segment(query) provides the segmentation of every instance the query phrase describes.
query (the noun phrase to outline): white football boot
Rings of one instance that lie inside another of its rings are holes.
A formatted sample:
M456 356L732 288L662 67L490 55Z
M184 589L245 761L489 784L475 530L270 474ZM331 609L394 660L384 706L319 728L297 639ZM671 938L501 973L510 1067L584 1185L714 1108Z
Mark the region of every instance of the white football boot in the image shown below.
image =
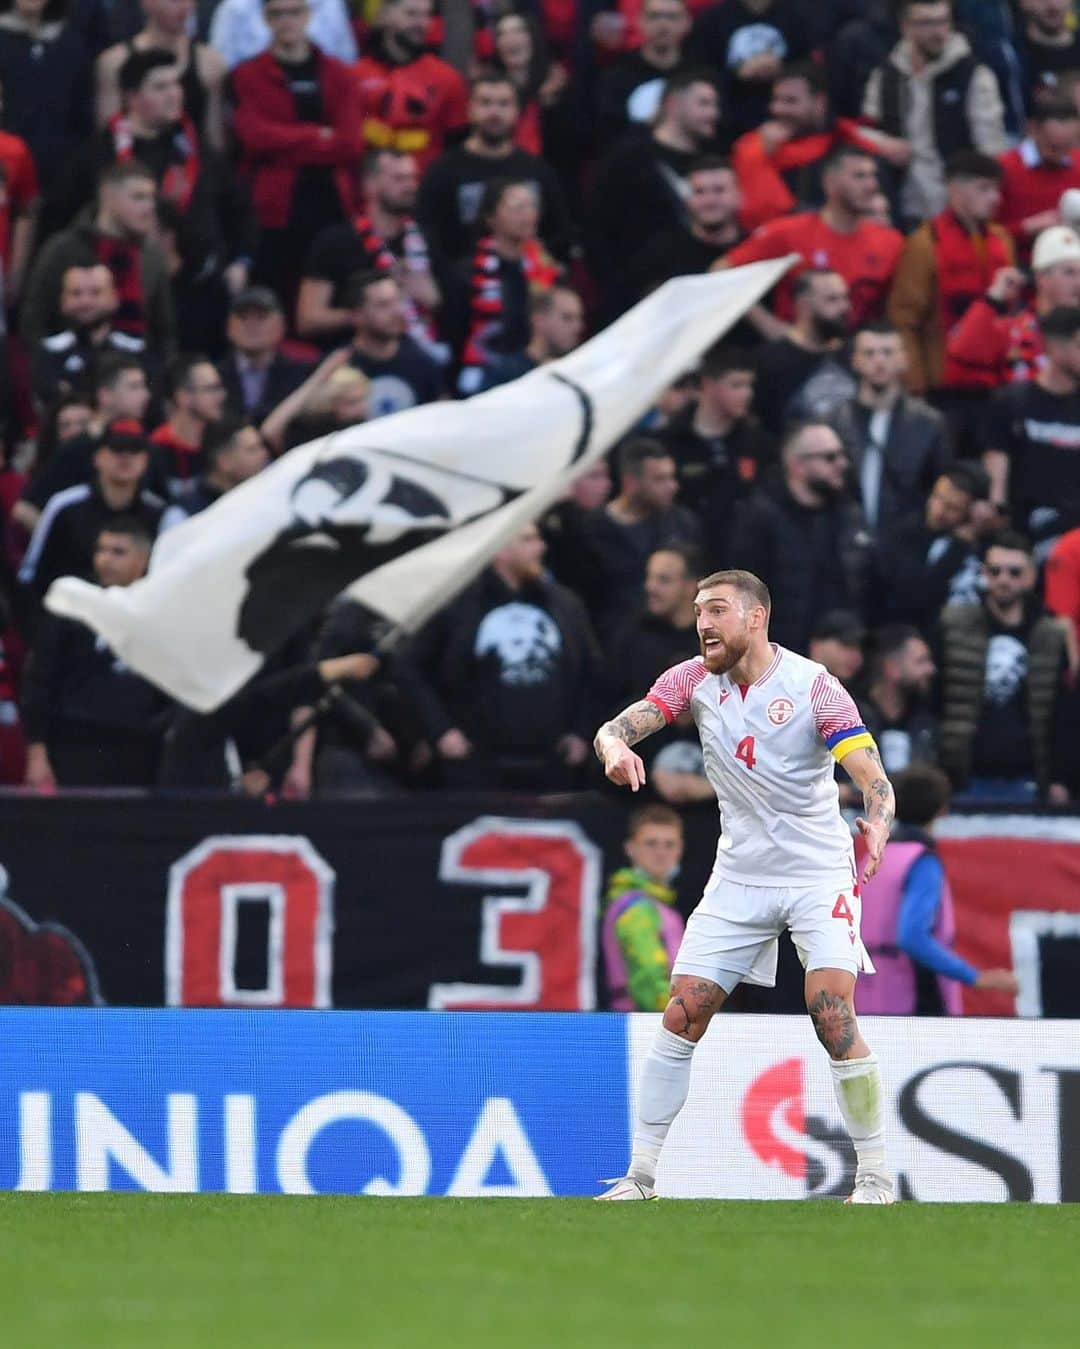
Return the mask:
M657 1196L654 1186L629 1175L613 1181L605 1181L600 1183L608 1184L612 1187L602 1194L594 1197L596 1201L649 1200L655 1200Z
M844 1202L848 1204L892 1204L896 1202L896 1198L892 1179L886 1175L871 1172L867 1172L856 1177L854 1191Z

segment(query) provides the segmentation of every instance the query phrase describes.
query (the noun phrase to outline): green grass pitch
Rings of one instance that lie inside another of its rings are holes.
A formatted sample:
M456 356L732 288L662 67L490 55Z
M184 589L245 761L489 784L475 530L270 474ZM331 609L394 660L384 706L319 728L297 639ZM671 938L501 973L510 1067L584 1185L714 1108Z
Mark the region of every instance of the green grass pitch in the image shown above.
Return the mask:
M588 1200L489 1200L5 1194L0 1198L0 1341L6 1349L242 1349L337 1349L495 1349L607 1349L699 1344L775 1349L913 1349L1025 1349L1080 1345L1080 1206L909 1205L853 1209L826 1200L799 1203L667 1202L597 1206Z

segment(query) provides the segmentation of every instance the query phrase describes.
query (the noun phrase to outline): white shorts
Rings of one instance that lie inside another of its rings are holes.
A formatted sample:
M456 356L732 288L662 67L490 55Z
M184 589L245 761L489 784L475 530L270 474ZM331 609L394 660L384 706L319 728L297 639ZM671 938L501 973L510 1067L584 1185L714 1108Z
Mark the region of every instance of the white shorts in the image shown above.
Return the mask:
M730 993L739 982L769 987L775 986L779 934L789 929L804 969L839 968L855 974L874 970L860 937L861 902L849 881L848 886L820 885L809 888L752 886L713 876L700 903L690 917L673 968L672 975L689 975L711 980Z

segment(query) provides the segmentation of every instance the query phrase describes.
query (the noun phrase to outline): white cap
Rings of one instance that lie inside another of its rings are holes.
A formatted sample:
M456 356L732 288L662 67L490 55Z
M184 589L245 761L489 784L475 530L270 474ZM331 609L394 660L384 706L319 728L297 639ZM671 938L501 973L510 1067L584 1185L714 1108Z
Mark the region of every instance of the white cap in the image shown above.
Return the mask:
M1036 238L1032 252L1032 269L1037 273L1063 261L1080 261L1080 237L1072 228L1062 225L1055 225L1041 232Z
M1080 189L1071 188L1063 192L1059 201L1058 209L1061 217L1066 224L1075 228L1080 221Z

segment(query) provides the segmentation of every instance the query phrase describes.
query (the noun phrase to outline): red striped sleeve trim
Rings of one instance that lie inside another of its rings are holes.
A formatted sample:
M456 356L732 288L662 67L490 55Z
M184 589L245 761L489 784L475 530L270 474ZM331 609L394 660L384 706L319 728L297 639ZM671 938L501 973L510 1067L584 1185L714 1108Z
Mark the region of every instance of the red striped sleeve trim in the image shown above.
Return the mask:
M817 731L826 740L841 731L857 728L862 729L862 719L855 702L833 675L824 672L817 676L811 689L811 703Z

